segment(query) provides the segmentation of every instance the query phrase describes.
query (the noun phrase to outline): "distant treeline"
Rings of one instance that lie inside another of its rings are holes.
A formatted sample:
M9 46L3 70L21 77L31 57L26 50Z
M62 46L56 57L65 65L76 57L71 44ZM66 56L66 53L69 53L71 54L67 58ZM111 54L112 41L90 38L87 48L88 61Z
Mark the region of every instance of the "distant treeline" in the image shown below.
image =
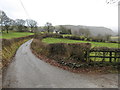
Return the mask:
M37 22L35 20L29 19L24 20L22 19L18 19L14 20L8 17L5 12L0 10L0 27L1 25L0 29L1 27L1 32L2 32L6 31L8 34L9 30L13 30L21 32L28 31L34 32L34 31L37 27Z

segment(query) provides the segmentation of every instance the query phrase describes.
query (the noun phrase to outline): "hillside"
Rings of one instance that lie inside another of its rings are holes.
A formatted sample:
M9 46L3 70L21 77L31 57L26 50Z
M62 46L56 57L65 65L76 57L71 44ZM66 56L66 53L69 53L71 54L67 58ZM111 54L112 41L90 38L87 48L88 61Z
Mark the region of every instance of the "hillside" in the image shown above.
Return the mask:
M107 35L108 35L108 34L113 36L116 35L115 32L114 33L111 29L104 27L97 27L91 26L87 26L77 25L79 26L71 25L61 25L64 27L68 29L71 29L73 35L76 31L76 33L79 33L79 30L84 29L89 30L91 34L91 35L96 36L99 34L104 35L102 36ZM55 27L57 28L58 29L60 25Z

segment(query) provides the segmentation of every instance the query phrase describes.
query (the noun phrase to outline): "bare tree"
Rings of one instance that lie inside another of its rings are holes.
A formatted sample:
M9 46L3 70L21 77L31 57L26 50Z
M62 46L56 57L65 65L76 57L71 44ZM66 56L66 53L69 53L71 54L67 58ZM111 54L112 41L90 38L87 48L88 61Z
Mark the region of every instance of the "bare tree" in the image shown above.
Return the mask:
M53 30L53 28L52 23L47 22L45 25L45 29L46 29L48 33Z
M108 4L111 4L118 3L120 0L106 0L107 5Z
M73 32L73 35L78 35L79 36L77 31L75 29Z
M5 12L1 11L0 12L0 24L2 28L2 31L5 31L6 30L8 34L9 27L11 24L12 19L11 19L8 17L7 16Z
M104 37L106 41L110 41L110 39L111 35L108 34L104 36Z
M88 37L90 36L90 31L87 29L82 28L80 29L79 30L78 34L81 35Z
M5 22L5 26L4 27L7 32L7 34L10 27L12 24L12 19L7 19L3 22Z
M27 19L26 22L27 22L27 26L31 28L31 32L34 32L34 29L37 28L37 22L36 21L31 19Z
M5 12L0 10L0 27L2 32L6 30L8 34L8 30L14 30L14 28L18 31L22 32L23 31L27 31L28 30L28 26L27 28L26 23L27 21L27 24L32 30L33 33L33 28L34 30L37 26L37 22L33 20L29 19L26 20L26 21L22 19L17 19L15 20L11 19L8 17L7 16Z
M20 19L16 19L15 22L15 24L17 28L17 30L21 32L24 31L25 21L26 20Z
M69 29L61 25L59 27L60 34L71 34L71 29Z

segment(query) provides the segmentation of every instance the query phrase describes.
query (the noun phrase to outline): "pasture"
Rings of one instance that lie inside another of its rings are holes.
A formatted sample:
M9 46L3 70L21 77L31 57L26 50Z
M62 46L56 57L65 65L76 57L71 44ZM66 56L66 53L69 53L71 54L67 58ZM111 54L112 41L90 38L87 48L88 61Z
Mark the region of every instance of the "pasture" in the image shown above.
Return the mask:
M0 38L8 39L15 38L22 37L30 35L33 35L35 33L25 32L10 32L8 33L4 32L0 34Z
M118 48L118 43L111 43L97 42L88 41L74 40L67 39L53 38L45 38L41 41L49 44L54 43L91 43L92 45L92 47L105 47L114 48Z

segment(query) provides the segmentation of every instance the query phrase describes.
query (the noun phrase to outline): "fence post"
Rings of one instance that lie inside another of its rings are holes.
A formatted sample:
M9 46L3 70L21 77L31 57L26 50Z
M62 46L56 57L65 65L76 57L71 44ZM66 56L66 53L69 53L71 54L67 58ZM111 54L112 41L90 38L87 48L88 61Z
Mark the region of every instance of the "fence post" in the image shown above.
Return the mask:
M116 63L116 60L117 54L115 50L114 54L115 52L114 59Z
M105 60L105 52L103 52L103 58L102 62L106 61Z
M97 52L93 52L95 53L94 61L96 61Z
M110 50L110 62L112 62L112 52Z
M120 57L120 51L117 52L118 55L116 56ZM120 58L118 58L118 62L120 62Z
M87 51L86 54L87 61L89 61L89 59L90 51Z

